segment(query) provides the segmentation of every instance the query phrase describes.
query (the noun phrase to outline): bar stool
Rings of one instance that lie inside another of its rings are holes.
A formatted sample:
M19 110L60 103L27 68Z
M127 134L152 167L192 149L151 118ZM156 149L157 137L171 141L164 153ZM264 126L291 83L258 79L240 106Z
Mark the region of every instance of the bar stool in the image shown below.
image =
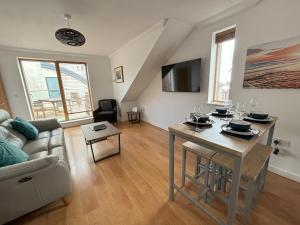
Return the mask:
M181 187L182 189L185 185L185 178L188 177L193 183L197 185L200 184L197 180L202 176L204 175L204 189L202 192L198 193L198 197L199 199L203 197L210 190L209 185L209 174L211 161L212 157L216 154L216 152L206 148L200 146L194 143L190 142L185 142L182 146L182 170ZM195 174L193 177L186 174L186 160L187 152L190 152L196 155ZM202 158L204 162L203 164L202 162Z
M268 162L272 151L271 147L260 144L256 144L252 150L245 157L242 169L241 182L240 189L245 191L245 198L244 207L240 208L242 215L242 223L247 225L249 212L251 208L255 206L255 201L258 194L262 190L264 185L267 172ZM218 181L215 177L221 172L215 168L222 167L222 174L220 174L223 185L223 191L227 190L226 189L226 184L231 182L231 174L233 170L233 161L232 159L221 154L216 153L211 160L212 162L212 174L210 188L211 186L212 196L213 197L215 196L228 203L228 198L223 195L219 195L215 187Z

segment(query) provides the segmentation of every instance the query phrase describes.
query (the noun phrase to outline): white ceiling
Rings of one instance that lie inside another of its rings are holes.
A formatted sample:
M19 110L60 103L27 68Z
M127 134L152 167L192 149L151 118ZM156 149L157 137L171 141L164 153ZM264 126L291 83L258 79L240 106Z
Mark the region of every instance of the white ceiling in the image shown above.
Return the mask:
M175 18L193 24L200 22L237 4L245 0L1 0L0 5L0 45L34 49L89 54L106 55L111 53L140 33L148 27L162 19L169 18ZM73 16L70 24L72 28L77 29L84 34L87 40L86 44L81 47L73 47L65 46L56 40L54 34L56 30L62 27L66 27L66 23L63 18L64 13L69 13Z

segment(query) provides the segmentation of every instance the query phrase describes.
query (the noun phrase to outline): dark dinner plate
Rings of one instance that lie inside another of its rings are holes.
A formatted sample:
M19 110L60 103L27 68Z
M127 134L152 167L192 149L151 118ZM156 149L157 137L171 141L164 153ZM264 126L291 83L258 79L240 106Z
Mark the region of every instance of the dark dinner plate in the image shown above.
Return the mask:
M251 123L247 122L243 120L240 120L234 119L230 121L229 120L229 125L232 129L236 131L245 132L249 131L251 127Z
M258 134L259 134L259 130L258 130L254 128L250 128L248 131L244 132L233 130L232 127L231 127L227 124L223 124L221 127L221 128L223 132L237 136L243 137L247 138L252 137Z
M217 107L215 110L216 112L222 114L226 114L228 112L228 108L222 107Z
M243 118L245 121L253 122L262 123L268 123L273 121L273 118L271 117L269 117L265 119L258 119L248 116L247 116Z
M196 126L211 126L213 123L212 119L211 121L210 119L204 122L196 122L192 120L194 119L189 118L191 119L187 119L186 122L186 123Z
M255 119L267 119L269 116L269 114L264 112L251 112L249 115L249 117L251 117Z
M228 111L226 112L228 113L224 113L212 112L211 114L212 116L221 117L230 117L234 116L234 112Z

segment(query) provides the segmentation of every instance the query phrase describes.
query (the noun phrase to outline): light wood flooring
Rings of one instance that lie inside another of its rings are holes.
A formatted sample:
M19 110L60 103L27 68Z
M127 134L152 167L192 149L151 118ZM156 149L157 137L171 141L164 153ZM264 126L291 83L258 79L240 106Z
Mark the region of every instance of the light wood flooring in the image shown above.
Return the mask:
M93 164L91 152L85 145L82 133L79 127L69 128L65 130L66 141L69 155L73 180L73 192L68 198L69 206L46 212L50 208L58 206L63 203L59 201L47 207L22 217L9 224L44 225L134 225L215 225L213 221L178 193L176 193L174 202L168 201L168 132L145 123L139 124L123 124L119 125L121 132L122 154ZM256 209L250 213L250 225L300 225L300 184L268 172L267 182L264 191L259 197ZM182 141L177 139L175 155L176 171L175 169L176 182L179 183L181 152L180 152ZM221 216L226 216L226 208L221 202L217 202L212 205L219 211ZM193 166L194 160L190 155L188 159L189 171ZM103 144L97 143L94 148L95 152ZM236 225L241 221L237 218Z

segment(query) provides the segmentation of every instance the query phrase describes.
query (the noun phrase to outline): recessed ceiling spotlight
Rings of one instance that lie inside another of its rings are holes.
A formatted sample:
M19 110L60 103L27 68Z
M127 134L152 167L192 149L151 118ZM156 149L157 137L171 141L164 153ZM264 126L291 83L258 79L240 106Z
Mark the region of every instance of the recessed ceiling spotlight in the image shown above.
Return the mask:
M56 39L60 41L62 43L66 45L73 46L83 46L81 45L85 44L86 40L83 34L80 33L80 32L70 28L70 22L71 16L70 14L66 14L65 13L64 18L67 22L68 26L68 28L62 28L56 31L55 34Z

